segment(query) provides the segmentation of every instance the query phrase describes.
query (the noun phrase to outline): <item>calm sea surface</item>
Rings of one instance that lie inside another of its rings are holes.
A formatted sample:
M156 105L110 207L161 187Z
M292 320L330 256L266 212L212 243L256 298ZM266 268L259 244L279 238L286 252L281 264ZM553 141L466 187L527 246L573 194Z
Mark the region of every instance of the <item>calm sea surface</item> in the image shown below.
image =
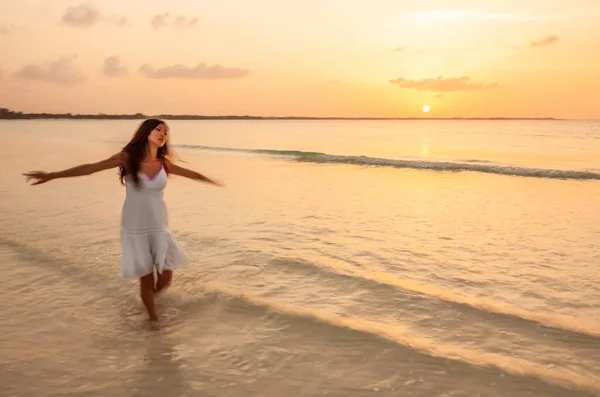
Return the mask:
M149 328L135 281L119 279L119 222L124 193L115 169L81 178L63 179L30 188L20 173L33 170L55 171L110 156L128 141L140 121L0 121L4 160L0 173L0 269L3 281L0 326L0 387L3 396L395 396L544 396L600 396L600 122L567 121L170 121L172 145L184 165L227 183L226 190L172 176L165 192L171 227L192 260L189 266L176 273L173 287L159 298L160 330Z

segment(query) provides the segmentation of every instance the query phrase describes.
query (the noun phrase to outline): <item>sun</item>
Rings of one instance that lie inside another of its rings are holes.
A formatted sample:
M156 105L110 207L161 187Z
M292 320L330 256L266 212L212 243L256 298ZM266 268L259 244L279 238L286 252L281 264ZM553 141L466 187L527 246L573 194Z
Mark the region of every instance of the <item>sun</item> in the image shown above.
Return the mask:
M429 105L424 105L422 108L423 112L427 113L431 110Z

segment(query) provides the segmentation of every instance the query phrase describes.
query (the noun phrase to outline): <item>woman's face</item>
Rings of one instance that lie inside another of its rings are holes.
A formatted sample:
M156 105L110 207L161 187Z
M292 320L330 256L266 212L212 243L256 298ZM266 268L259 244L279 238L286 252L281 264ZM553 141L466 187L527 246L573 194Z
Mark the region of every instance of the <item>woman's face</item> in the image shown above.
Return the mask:
M150 135L148 137L148 143L158 148L162 147L167 141L168 137L168 127L164 124L159 124L155 129L151 131Z

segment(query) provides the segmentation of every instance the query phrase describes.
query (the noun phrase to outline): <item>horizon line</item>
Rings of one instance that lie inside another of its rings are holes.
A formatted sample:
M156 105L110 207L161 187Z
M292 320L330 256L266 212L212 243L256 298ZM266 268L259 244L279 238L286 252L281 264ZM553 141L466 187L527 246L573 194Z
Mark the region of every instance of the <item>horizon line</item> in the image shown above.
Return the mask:
M537 120L564 121L579 120L577 119L572 119L548 117L501 117L497 116L491 117L367 117L317 116L265 116L243 115L209 115L187 114L161 114L147 115L143 113L127 113L119 114L115 113L111 114L103 113L52 113L30 112L13 111L7 108L0 108L0 119L105 119L122 120L126 119L137 120L152 118L156 118L176 120L375 120L389 121L398 120L477 120Z

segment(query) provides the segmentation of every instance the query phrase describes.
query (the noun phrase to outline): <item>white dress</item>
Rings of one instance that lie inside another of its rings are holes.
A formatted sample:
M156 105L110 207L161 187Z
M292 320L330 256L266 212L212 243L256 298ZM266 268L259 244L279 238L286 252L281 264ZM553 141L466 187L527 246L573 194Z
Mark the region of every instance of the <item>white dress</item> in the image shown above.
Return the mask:
M166 207L163 197L163 191L167 184L167 174L162 165L156 177L150 178L140 171L139 176L140 185L137 189L132 179L125 176L126 196L122 211L121 230L122 256L120 270L121 277L128 278L137 278L152 273L155 266L158 273L162 274L163 270L172 270L187 263L187 257L169 230Z

